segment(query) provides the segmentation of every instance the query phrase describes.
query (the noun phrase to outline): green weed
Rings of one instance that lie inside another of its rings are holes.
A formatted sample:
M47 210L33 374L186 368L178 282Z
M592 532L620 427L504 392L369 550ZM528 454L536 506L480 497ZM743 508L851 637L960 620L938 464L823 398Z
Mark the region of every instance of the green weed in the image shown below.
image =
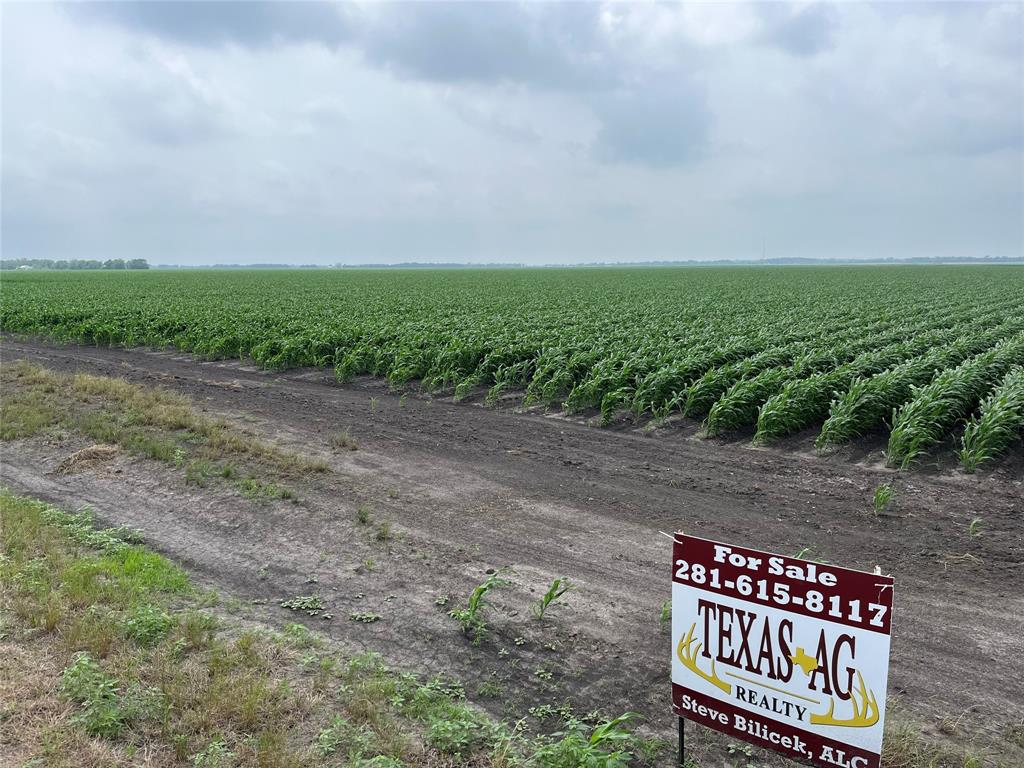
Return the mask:
M315 595L309 595L305 596L297 596L280 602L280 606L295 611L300 611L312 617L318 616L324 608L324 603L322 597Z
M349 615L350 620L360 623L368 624L377 622L381 619L381 615L371 612L354 612Z
M61 677L60 688L63 695L81 707L73 719L90 735L111 738L118 737L126 726L127 715L120 705L118 681L104 672L98 663L87 653L78 653L71 665L64 670Z

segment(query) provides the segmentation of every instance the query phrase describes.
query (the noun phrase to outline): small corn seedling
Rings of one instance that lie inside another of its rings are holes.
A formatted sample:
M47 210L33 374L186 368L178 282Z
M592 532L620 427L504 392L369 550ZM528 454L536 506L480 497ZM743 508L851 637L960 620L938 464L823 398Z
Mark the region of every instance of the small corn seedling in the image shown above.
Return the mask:
M805 546L796 552L792 557L796 559L800 559L817 563L826 564L829 562L819 557L814 557L815 549L810 546Z
M564 730L552 734L551 740L533 756L543 765L602 766L622 766L630 764L634 756L631 750L636 747L636 738L627 726L630 721L640 717L637 713L629 712L613 719L602 722L592 728L576 717L569 717Z
M568 592L576 588L566 577L554 578L546 592L536 604L532 607L532 611L538 621L542 621L547 610L554 602L561 598Z
M982 532L981 529L982 518L976 516L969 525L969 534L972 538L980 536Z
M873 498L873 507L875 515L879 515L890 503L894 493L893 486L889 483L882 483L876 489Z
M659 625L664 632L671 624L672 608L670 601L665 601L661 604L659 616Z
M503 577L504 569L491 574L471 592L465 608L451 610L449 615L461 623L464 634L472 634L474 643L479 643L486 633L486 624L481 613L487 602L487 596L491 590L501 586L507 586L511 584L509 580Z

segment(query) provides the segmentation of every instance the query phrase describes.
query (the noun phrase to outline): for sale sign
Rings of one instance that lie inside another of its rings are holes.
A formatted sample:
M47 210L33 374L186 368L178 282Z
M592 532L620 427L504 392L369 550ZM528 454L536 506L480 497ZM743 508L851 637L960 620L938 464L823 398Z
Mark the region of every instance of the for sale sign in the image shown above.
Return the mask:
M877 768L879 764L886 702L893 578L677 534L674 539L672 614L673 665L672 669L673 707L678 716L814 765L847 768Z

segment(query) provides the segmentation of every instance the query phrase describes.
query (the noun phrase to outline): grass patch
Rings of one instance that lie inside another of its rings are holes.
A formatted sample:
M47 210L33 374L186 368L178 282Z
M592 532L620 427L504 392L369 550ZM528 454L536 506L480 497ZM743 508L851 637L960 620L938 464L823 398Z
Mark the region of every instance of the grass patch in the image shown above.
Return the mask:
M267 501L275 499L282 499L294 501L298 501L297 495L290 489L272 482L267 482L251 476L236 481L234 485L244 498L260 501Z
M644 744L616 721L591 727L580 724L555 737L532 737L493 720L467 703L461 685L437 678L429 680L391 671L375 653L344 659L326 650L313 632L293 623L281 635L243 630L197 608L204 599L179 568L143 547L131 530L95 530L90 513L69 514L37 501L0 490L0 615L7 632L0 636L0 652L21 660L22 669L36 669L31 695L14 696L3 712L6 720L21 722L13 746L25 764L90 766L130 765L139 754L160 755L160 764L203 766L390 766L561 767L585 754L595 768L625 765L621 760ZM315 595L285 602L296 611L318 610L323 605ZM352 615L353 621L374 622L377 614ZM48 706L48 717L33 717Z
M358 442L351 434L350 430L346 428L345 430L333 434L330 439L330 445L337 450L341 450L354 451L358 449Z
M49 431L59 430L79 434L98 443L67 458L60 468L64 472L78 471L108 458L119 449L183 469L186 483L202 488L223 480L247 498L262 500L275 498L297 500L295 492L281 482L329 470L325 462L290 452L267 443L221 419L210 418L197 412L187 397L162 389L144 387L119 379L81 374L60 374L21 360L0 369L0 382L5 394L0 409L0 439L9 440L31 437Z
M1013 763L992 758L980 754L935 744L924 739L919 729L905 724L899 724L891 726L887 725L883 743L881 762L887 768L984 768L991 765L997 768L1009 768Z
M382 521L378 526L374 534L375 540L383 544L388 544L394 537L389 521Z

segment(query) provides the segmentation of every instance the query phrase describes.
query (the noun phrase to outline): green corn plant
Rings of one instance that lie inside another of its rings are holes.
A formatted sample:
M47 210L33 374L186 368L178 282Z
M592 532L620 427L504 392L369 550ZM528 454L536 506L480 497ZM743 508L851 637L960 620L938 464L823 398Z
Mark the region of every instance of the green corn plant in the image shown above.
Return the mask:
M563 407L567 413L574 413L585 409L599 406L607 393L622 387L630 380L628 363L621 358L610 357L602 360L595 360L584 378L575 385L566 397ZM570 360L570 369L574 361Z
M659 616L659 624L662 630L666 630L670 626L672 614L672 610L671 601L663 601L660 607Z
M860 354L854 360L831 371L815 373L808 377L787 382L779 392L764 403L759 411L754 443L764 443L778 439L825 420L828 415L830 403L837 393L846 390L856 379L877 374L952 338L953 332L949 329L924 333L907 342L899 342ZM912 333L911 329L905 329L905 333Z
M968 415L995 380L1002 378L1011 367L1024 361L1024 334L1018 334L986 352L971 358L955 368L940 373L929 385L915 390L913 398L894 412L887 454L889 462L906 468L923 452L935 444L959 421Z
M553 603L561 598L568 592L577 587L564 577L560 577L554 579L545 593L536 604L532 605L532 611L538 621L542 621L547 610Z
M773 347L753 356L707 372L687 390L683 414L691 416L705 415L734 383L773 368L790 366L821 347L835 347L838 359L855 354L871 354L880 346L897 344L910 333L927 330L935 318L927 316L915 323L894 324L888 320L864 325L855 323L826 334L815 334L810 341L806 339L777 347ZM842 382L837 379L824 388L826 412L828 402L827 395ZM786 388L804 380L796 379L787 382ZM812 374L812 378L827 374Z
M894 493L894 487L889 483L882 483L876 489L873 498L873 506L875 515L879 514L889 505Z
M857 378L850 384L849 389L831 404L828 418L824 423L815 444L819 448L842 444L860 435L881 427L893 411L912 398L914 387L926 386L936 374L952 366L957 366L972 356L985 352L1004 339L1024 328L1024 320L1013 319L978 334L965 334L949 344L930 351L873 376Z
M724 395L712 406L703 425L703 431L708 436L714 436L726 430L740 428L756 421L759 406L769 397L779 391L788 379L799 375L800 371L806 370L803 363L791 365L769 369L747 379L741 380L728 389Z
M1024 367L1015 367L1002 382L982 404L977 415L966 425L962 439L962 448L959 454L962 465L967 472L975 472L980 465L1001 455L1016 438L1024 433Z
M633 409L637 416L648 411L659 417L664 417L673 409L681 406L685 400L686 390L694 381L715 367L737 361L750 354L756 354L764 349L765 343L754 341L735 341L731 339L723 343L707 343L692 346L680 359L665 362L661 367L656 367L640 379L633 395Z
M703 374L700 378L684 390L685 397L680 397L682 415L696 417L706 415L715 402L723 396L727 390L737 382L753 375L765 369L758 366L754 358L749 358L712 369ZM785 364L786 360L779 360L774 366ZM757 358L767 353L760 353Z
M764 370L750 378L741 380L728 389L710 409L704 425L705 434L711 436L728 429L733 429L757 423L760 419L764 404L781 391L791 382L798 381L823 371L835 370L837 366L856 358L861 353L888 342L893 342L905 333L901 330L889 330L808 351L796 357L792 364Z
M569 717L565 730L554 733L548 740L532 757L530 765L552 768L628 768L634 757L632 750L636 744L636 736L626 727L629 722L639 717L637 713L629 712L612 719L602 722L591 730L579 718Z
M486 623L482 615L482 611L487 603L487 596L494 589L501 586L507 586L512 583L502 575L508 571L504 569L491 574L470 593L466 607L450 611L449 615L461 623L464 634L472 635L475 643L479 643L486 634Z

